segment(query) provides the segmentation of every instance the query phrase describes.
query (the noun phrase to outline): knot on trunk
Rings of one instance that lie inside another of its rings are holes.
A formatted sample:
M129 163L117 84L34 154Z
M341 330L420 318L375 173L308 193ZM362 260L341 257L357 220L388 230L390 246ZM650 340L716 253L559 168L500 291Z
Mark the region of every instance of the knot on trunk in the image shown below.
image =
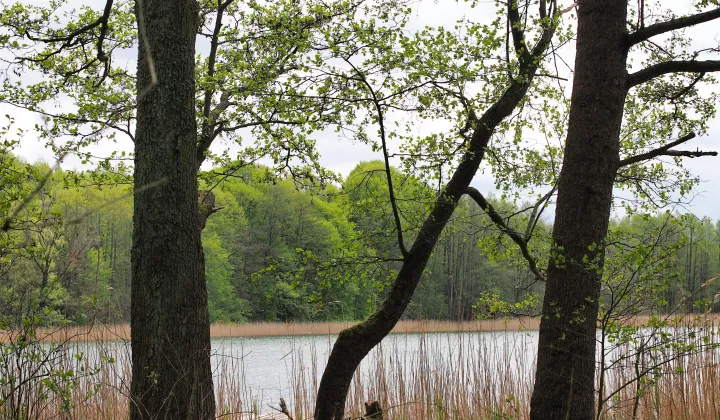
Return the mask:
M201 231L205 227L208 217L222 208L215 208L215 195L210 191L199 191L199 209L200 223Z

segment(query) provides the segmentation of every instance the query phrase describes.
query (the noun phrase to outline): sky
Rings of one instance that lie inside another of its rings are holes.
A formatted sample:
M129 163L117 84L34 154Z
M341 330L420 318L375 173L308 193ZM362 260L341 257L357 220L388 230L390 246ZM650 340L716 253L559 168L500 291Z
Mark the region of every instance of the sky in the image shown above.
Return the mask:
M409 30L421 28L427 25L453 27L457 19L464 17L471 19L494 19L495 8L492 1L481 1L476 8L471 9L466 3L449 0L421 0L415 6ZM716 220L720 219L720 169L720 157L704 157L695 159L686 159L686 166L695 175L699 176L703 181L696 190L696 195L689 205L679 210L692 212L698 216L709 216ZM321 155L321 163L330 170L346 175L361 161L382 159L381 153L372 151L370 146L352 143L346 139L339 139L333 131L316 134L317 145ZM691 29L687 32L694 40L692 47L696 49L712 47L720 44L720 26L716 23L708 23ZM27 134L16 152L27 160L33 162L40 160L53 161L53 156L37 139ZM696 138L687 144L687 149L716 150L720 151L720 117L716 117L711 123L707 135ZM30 127L34 124L43 122L39 116L13 109L5 105L0 105L0 116L10 112L23 126ZM472 185L486 194L498 194L494 187L494 180L491 173L478 173ZM676 14L681 15L691 13L690 0L662 0L661 4L667 8L672 7ZM99 146L98 154L112 150L132 150L132 144L128 141L124 143ZM574 59L574 47L571 43L560 52L565 62L572 63ZM120 60L126 61L133 67L135 63L135 51L123 51L122 56L114 58L116 63ZM81 167L79 160L71 156L64 161L62 166L67 169ZM213 145L213 151L221 151L226 145L220 143ZM80 5L84 2L74 1ZM566 19L572 18L566 15Z

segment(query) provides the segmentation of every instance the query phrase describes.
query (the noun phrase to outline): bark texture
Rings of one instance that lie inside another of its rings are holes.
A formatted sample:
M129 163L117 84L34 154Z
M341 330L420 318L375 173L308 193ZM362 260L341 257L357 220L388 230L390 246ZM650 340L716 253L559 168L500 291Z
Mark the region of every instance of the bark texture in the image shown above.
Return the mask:
M436 202L431 213L424 222L411 248L405 258L401 268L387 296L376 311L363 322L341 332L333 347L319 387L315 412L315 420L344 420L345 402L353 374L362 360L393 328L407 307L440 234L451 216L460 198L464 195L484 156L487 145L495 129L502 120L509 116L524 97L533 80L542 56L546 50L554 34L555 26L546 28L532 52L526 52L520 61L520 73L498 101L478 119L470 119L475 128L467 151L463 156L461 162Z
M549 264L540 331L536 378L531 404L531 418L535 420L594 419L594 394L596 327L604 249L600 247L607 233L611 208L613 184L619 163L619 137L627 88L625 30L627 0L583 0L578 7L578 29L574 80L564 160L559 180L556 212L553 235L557 255Z
M201 221L198 209L196 150L197 132L195 113L195 36L199 20L197 3L193 0L153 0L136 3L144 10L136 10L139 19L144 17L146 40L141 33L137 76L138 103L135 148L135 188L133 227L131 315L132 340L131 419L214 419L215 403L210 362L209 320L201 239ZM150 90L151 78L146 52L142 46L145 41L149 44L158 84ZM164 185L151 188L141 188L164 179Z

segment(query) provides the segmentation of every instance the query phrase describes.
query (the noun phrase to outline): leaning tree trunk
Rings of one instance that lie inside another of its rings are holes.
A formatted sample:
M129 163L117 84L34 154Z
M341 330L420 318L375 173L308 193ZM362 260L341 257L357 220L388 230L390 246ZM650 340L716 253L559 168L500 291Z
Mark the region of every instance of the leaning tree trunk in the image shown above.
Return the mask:
M619 136L627 87L625 32L627 0L585 0L579 3L575 69L565 156L559 180L556 212L553 234L555 254L549 265L540 331L536 378L531 404L531 419L564 420L594 419L594 387L597 315L604 250L601 245L607 233L611 208L613 184L619 163Z
M196 0L154 0L136 3L144 9L136 10L139 22L144 16L145 35L141 29L137 78L138 100L135 145L135 189L133 225L131 318L132 344L131 419L214 419L215 405L210 362L209 320L202 248L196 174L195 63L195 35L199 23L198 6ZM144 41L149 45L158 83L151 90L151 65L143 45ZM159 182L163 185L146 187Z
M471 182L482 160L489 141L495 129L502 120L509 116L524 97L534 78L543 56L554 34L556 26L552 24L545 28L534 50L523 52L520 62L520 73L498 101L485 112L481 118L471 121L475 128L468 148L456 170L437 200L432 211L423 224L387 296L376 311L363 322L340 333L333 347L318 390L315 412L315 420L343 420L345 404L353 374L362 360L394 327L409 303L439 236Z

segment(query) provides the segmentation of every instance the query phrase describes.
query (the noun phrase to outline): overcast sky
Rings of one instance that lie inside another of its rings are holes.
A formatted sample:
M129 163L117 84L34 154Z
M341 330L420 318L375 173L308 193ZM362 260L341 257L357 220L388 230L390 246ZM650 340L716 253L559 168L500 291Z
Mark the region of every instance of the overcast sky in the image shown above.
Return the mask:
M452 29L456 20L464 16L470 19L491 19L495 17L493 1L482 1L477 8L471 9L465 4L449 0L423 0L416 5L410 29L441 25ZM696 191L697 195L686 209L700 216L709 216L716 220L720 218L720 169L720 157L704 157L697 159L687 159L686 166L704 181ZM338 139L334 133L321 133L317 135L318 148L322 156L322 163L329 169L345 175L359 162L365 160L382 159L380 152L372 152L369 146L351 143L346 139ZM703 48L717 45L720 38L720 26L716 23L709 23L691 29L688 33L695 41L692 47ZM720 118L716 118L711 122L709 133L693 140L687 144L687 149L720 150ZM52 161L53 157L38 141L30 136L26 136L17 152L29 161ZM0 104L0 116L10 112L24 126L29 127L42 121L38 116L16 110ZM494 193L494 181L490 173L476 175L473 185L486 194ZM691 13L690 0L661 0L661 4L666 7L672 7L677 15ZM132 145L129 141L124 143L98 146L97 155L112 150L132 150ZM572 63L574 58L574 45L568 45L561 53L567 62ZM70 156L62 165L66 168L77 168L80 161ZM127 57L115 57L115 64L120 59L134 65L134 52L128 50ZM214 144L213 151L223 150L224 144Z

